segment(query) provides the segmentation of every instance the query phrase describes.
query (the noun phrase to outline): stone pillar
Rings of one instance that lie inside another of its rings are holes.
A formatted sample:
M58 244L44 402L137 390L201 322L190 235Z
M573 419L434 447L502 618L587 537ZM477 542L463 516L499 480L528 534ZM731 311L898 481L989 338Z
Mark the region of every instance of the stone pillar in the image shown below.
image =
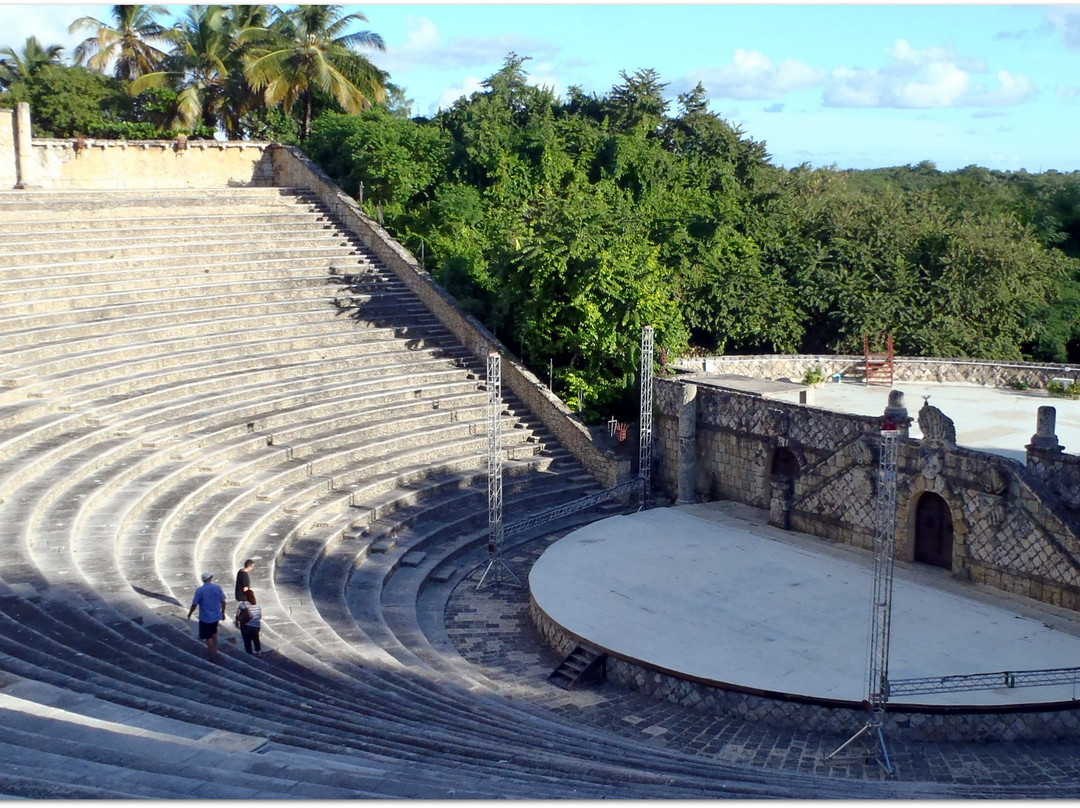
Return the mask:
M0 109L0 189L7 190L15 187L18 181L15 148L14 126L15 109Z
M794 487L794 481L790 478L777 475L771 475L769 480L770 490L769 515L768 524L786 530L790 530L790 518L793 501Z
M17 106L14 131L17 181L15 187L19 189L31 187L33 182L31 121L29 104L21 101Z
M902 390L890 390L888 402L883 414L883 423L891 423L897 425L901 438L908 438L910 425L913 419L908 415Z
M1029 453L1033 450L1038 451L1060 453L1064 447L1058 443L1056 432L1056 408L1052 406L1039 406L1037 416L1037 432L1032 436L1030 444L1026 447Z
M684 383L680 385L681 397L678 424L679 447L678 470L678 494L676 505L693 504L696 500L695 488L696 468L696 433L697 385Z

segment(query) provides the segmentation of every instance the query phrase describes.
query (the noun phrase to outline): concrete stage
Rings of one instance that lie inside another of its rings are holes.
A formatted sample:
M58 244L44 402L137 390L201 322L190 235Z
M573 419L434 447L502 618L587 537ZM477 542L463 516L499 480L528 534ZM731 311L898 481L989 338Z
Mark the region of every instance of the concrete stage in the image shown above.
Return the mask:
M766 512L728 502L658 509L604 519L577 530L548 548L530 571L529 583L535 603L556 625L624 659L717 684L810 698L859 702L867 695L867 654L873 562L872 553L768 526ZM943 569L899 562L895 566L889 675L891 679L1030 669L1080 667L1080 615L954 580ZM1002 707L1075 701L1079 688L1059 685L894 698L894 704Z

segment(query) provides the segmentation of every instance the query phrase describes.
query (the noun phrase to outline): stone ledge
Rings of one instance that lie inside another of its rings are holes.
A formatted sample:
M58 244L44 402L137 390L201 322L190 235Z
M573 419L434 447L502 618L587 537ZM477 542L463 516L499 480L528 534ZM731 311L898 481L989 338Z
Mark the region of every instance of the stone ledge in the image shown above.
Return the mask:
M795 728L803 731L842 734L856 731L867 720L863 704L806 700L750 692L722 683L709 683L682 677L622 657L605 649L608 654L607 677L632 690L655 696L680 705L780 727ZM924 709L904 707L886 715L883 732L907 741L959 742L976 741L1053 740L1080 738L1080 702L1006 710L965 710L954 708ZM582 639L551 620L530 596L529 615L544 642L562 655L568 654Z

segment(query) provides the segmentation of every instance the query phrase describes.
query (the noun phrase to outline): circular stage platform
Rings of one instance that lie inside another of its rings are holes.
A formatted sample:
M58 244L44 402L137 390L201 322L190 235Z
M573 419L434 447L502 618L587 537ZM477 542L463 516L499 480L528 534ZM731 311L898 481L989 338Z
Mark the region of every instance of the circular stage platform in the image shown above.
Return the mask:
M561 652L582 639L637 673L624 675L630 685L661 681L658 677L687 680L698 687L859 710L867 692L867 658L873 561L871 553L767 526L765 513L728 502L653 510L605 519L575 531L546 549L529 575L533 615L542 634ZM946 571L920 564L895 564L889 679L1025 670L1080 667L1080 621L1063 612L953 580ZM909 712L924 707L934 712L1015 712L1039 708L1076 713L1077 686L1058 685L922 695L914 702L896 697L890 707Z

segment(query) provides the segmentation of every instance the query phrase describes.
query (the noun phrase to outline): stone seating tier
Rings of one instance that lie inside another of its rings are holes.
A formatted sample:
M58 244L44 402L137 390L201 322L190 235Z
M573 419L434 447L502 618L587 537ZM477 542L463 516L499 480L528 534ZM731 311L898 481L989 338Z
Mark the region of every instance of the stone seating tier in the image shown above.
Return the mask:
M0 454L0 516L7 529L0 550L0 794L42 798L626 798L959 796L960 788L843 780L702 758L591 728L517 698L455 652L436 628L449 588L483 560L486 541L486 395L482 366L374 255L302 189L232 188L208 191L0 192ZM505 517L512 522L600 487L513 395L504 395ZM223 661L211 666L185 615L200 570L211 569L230 596L232 573L246 557L258 558L254 584L264 608L266 656L247 658L232 625L222 626ZM613 510L608 506L549 526L552 531ZM979 788L981 796L1017 796L1005 786Z
M0 704L6 718L17 725L0 744L0 791L16 796L159 797L566 797L794 794L803 787L785 778L735 775L721 790L715 764L595 733L497 695L494 683L430 648L414 610L429 569L456 561L484 543L486 400L482 367L379 261L305 194L287 189L224 189L212 192L0 193L0 514L10 528L0 549L0 676L8 688L53 687L60 705L43 712L44 697ZM505 397L506 513L524 516L599 487L512 396ZM231 625L223 628L223 667L209 666L183 615L201 568L214 569L227 590L234 569L248 556L258 557L257 586L265 608L267 657L245 659ZM123 726L153 726L158 734L138 739L91 723L93 711L125 715ZM219 744L230 737L240 751L222 756Z

